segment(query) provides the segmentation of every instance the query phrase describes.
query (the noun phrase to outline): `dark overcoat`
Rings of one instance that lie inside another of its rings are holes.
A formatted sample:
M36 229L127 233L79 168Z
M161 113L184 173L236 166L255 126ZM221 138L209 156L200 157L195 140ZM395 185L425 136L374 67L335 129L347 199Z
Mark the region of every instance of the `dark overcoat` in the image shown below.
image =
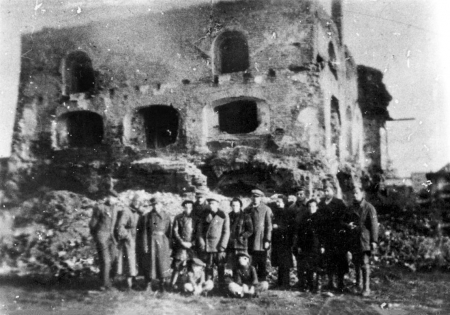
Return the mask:
M138 247L145 257L142 262L145 276L151 279L162 278L170 273L171 236L171 221L169 216L165 211L161 210L159 213L153 210L144 215L138 224L142 225L138 229Z
M251 205L246 208L245 211L251 218L253 223L254 231L253 235L249 238L249 251L265 251L264 246L264 242L272 242L272 228L273 230L272 222L273 216L272 211L266 204L260 203L259 207L255 207Z
M292 250L292 246L293 236L292 231L293 225L293 220L292 213L290 213L288 209L284 209L274 208L273 213L273 219L272 244L271 261L273 266L284 266L289 268L293 267ZM277 226L275 229L275 225Z
M233 250L241 250L248 251L248 240L252 235L254 230L253 227L253 223L249 215L241 211L237 213L233 212L229 213L230 221L230 237L228 245L228 249Z
M363 199L361 203L353 206L352 211L353 209L352 217L354 218L354 222L357 227L354 230L353 247L354 251L370 251L371 249L370 244L378 242L379 227L376 209L370 203Z
M328 204L324 200L319 203L319 208L318 212L320 219L320 234L327 252L334 251L346 251L349 242L349 238L347 226L345 222L348 213L346 206L343 201L337 198L333 198Z
M197 231L199 246L200 250L208 253L223 252L226 250L228 243L230 235L230 223L228 214L219 209L216 213L209 211L203 219L199 222Z
M175 217L173 224L173 230L172 234L173 238L173 250L172 257L176 259L182 260L186 260L192 258L195 245L196 230L197 220L193 217L192 212L189 216L184 212ZM188 249L181 244L184 242L188 242L192 243L192 247Z

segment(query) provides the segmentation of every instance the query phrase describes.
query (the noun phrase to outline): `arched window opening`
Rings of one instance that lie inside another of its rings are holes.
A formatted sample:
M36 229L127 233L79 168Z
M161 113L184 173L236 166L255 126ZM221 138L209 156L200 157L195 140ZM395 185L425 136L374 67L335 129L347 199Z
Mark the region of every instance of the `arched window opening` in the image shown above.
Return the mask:
M332 144L335 148L336 152L336 156L339 157L340 155L339 141L340 137L341 129L341 119L339 109L339 102L337 98L333 96L332 95L331 102L331 142Z
M139 110L138 113L142 118L144 126L145 136L145 140L147 148L154 149L165 147L176 142L178 133L179 123L179 115L175 108L164 105L151 105L153 106L146 107Z
M104 133L103 120L101 116L95 113L87 111L77 111L75 112L71 112L64 114L58 119L57 126L57 135L58 145L61 147L70 147L74 148L79 147L90 147L102 144Z
M238 100L216 107L214 110L218 112L219 124L219 130L231 134L236 134L249 133L255 131L259 125L258 117L257 102L250 100Z
M218 36L214 44L214 59L215 69L217 74L224 74L247 70L249 67L249 53L247 40L243 34L237 31L225 31Z
M88 55L84 52L80 51L76 51L69 54L66 59L64 65L64 76L65 90L66 94L81 93L85 93L91 91L95 88L95 76L91 60Z
M330 70L336 79L338 78L337 73L337 61L334 45L330 42L328 46L329 63L328 61L328 63Z

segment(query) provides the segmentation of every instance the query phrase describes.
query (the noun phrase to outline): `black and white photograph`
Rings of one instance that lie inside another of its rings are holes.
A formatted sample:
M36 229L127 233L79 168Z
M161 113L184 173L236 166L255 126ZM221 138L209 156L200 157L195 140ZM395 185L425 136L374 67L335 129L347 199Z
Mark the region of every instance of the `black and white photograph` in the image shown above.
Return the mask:
M450 315L450 32L450 3L446 0L0 0L0 315L145 315L149 314L174 315Z

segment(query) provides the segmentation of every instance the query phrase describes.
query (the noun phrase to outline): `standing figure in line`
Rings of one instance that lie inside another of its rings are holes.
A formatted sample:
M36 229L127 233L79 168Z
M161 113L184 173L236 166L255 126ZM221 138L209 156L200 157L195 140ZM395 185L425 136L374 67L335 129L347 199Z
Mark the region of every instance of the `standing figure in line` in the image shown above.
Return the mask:
M131 290L137 274L136 253L136 240L137 226L140 214L139 213L142 203L138 194L135 194L132 199L129 207L123 207L123 210L119 216L116 228L116 232L118 241L120 255L119 259L121 267L119 269L125 273L127 277L127 291ZM127 270L123 270L125 266Z
M253 224L254 232L249 241L249 250L253 260L253 264L255 267L260 281L265 281L268 273L267 268L268 251L269 251L272 239L272 221L273 217L272 210L261 201L264 194L261 190L255 188L252 192L252 203L244 210L251 217Z
M336 288L334 280L335 275L337 278L337 289L342 292L345 288L344 283L344 275L349 272L347 253L349 249L348 244L348 232L345 220L347 213L347 209L342 200L335 197L336 188L331 182L327 182L324 186L325 199L320 202L318 212L321 222L321 229L320 234L324 243L328 278L328 284L327 288L334 291Z
M145 215L151 211L150 201L146 198L142 197L141 206L137 209L138 217L137 225L136 230L136 256L138 272L139 275L144 275L144 269L146 259L145 258L145 252L143 247L142 236L144 225Z
M230 205L232 210L229 215L230 221L230 238L228 243L227 252L227 260L232 266L233 270L236 266L238 253L248 253L248 239L252 236L253 232L253 223L249 215L242 210L242 202L239 198L235 198L231 200Z
M292 241L293 237L292 230L294 226L292 217L285 205L286 196L279 194L275 202L275 206L273 210L273 218L272 247L271 258L272 266L278 267L278 286L282 289L288 289L290 286L290 270L293 266L292 247Z
M192 216L193 202L190 200L185 200L182 204L183 212L175 217L173 224L173 230L172 234L173 238L172 267L173 271L172 273L171 284L172 288L176 289L176 283L181 270L185 267L188 260L194 258L195 238L196 234L197 220Z
M366 201L365 197L365 193L361 187L355 186L353 192L354 200L352 210L352 218L349 224L353 235L353 261L355 266L356 280L356 285L361 291L362 296L368 296L371 294L370 285L370 259L372 252L376 250L377 246L379 230L377 213L373 205Z
M143 262L144 272L144 276L146 283L146 290L151 291L151 285L152 279L159 279L159 290L164 293L164 278L170 275L170 253L171 235L172 229L169 214L162 209L162 204L159 198L153 197L150 201L152 210L143 216L143 220L141 220L140 235L139 241L144 253Z
M114 270L113 266L117 261L117 241L114 235L114 229L117 222L118 213L122 210L119 206L116 198L118 195L115 191L110 190L107 196L94 207L92 216L89 225L90 231L96 244L99 261L101 283L100 290L108 290L112 289L112 284L111 277L114 276Z
M230 223L228 214L219 209L219 201L214 197L208 198L209 208L208 212L198 225L198 231L197 229L199 247L206 263L206 280L214 280L214 267L216 266L218 270L218 277L219 285L222 285L225 281L226 248L228 244L230 233Z
M196 199L193 205L193 209L192 214L195 219L199 222L204 218L204 216L208 214L209 206L209 205L206 199L206 194L203 190L198 190L195 194L195 199Z
M304 291L316 292L320 290L319 283L320 285L320 267L322 264L322 256L325 252L319 232L320 226L320 221L319 216L317 213L318 204L316 199L312 199L307 202L309 213L304 218L304 219L297 230L298 235L294 236L294 249L297 253L297 262L301 265L300 268L305 271L306 276L305 281L306 279Z

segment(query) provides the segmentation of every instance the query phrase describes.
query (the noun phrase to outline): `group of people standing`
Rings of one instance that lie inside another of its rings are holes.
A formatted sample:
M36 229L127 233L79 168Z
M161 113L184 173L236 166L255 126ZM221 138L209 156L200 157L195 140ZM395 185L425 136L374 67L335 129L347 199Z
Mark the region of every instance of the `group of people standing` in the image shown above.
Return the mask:
M378 235L378 225L376 212L373 206L365 200L361 187L355 187L353 205L347 208L343 201L335 197L335 188L330 182L324 185L323 196L316 195L308 201L306 188L300 188L295 196L274 195L271 203L263 203L264 193L257 188L251 191L251 202L246 208L238 197L230 201L230 213L219 208L220 203L216 196L207 197L203 191L196 192L196 201L184 200L181 205L183 211L172 220L159 199L142 200L137 194L128 205L118 203L113 191L94 208L90 228L97 245L103 290L112 288L111 276L117 271L127 275L127 290L136 286L136 276L141 273L145 278L144 290L152 290L152 280L158 280L158 290L163 291L168 287L191 294L206 293L217 287L236 297L253 296L269 288L268 279L269 264L278 268L277 284L279 288L290 288L290 271L294 264L294 256L297 262L298 289L303 290L318 291L322 288L321 279L327 276L327 289L345 291L344 276L349 270L348 253L352 253L356 274L356 281L363 295L370 295L370 254L376 247ZM225 276L226 265L232 270L232 278Z

